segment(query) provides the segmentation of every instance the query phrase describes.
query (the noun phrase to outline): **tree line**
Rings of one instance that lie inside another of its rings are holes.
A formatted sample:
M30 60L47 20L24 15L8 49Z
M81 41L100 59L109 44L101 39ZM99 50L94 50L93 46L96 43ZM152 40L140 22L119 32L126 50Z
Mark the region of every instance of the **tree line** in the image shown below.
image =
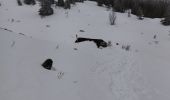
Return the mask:
M130 9L132 14L139 16L139 18L145 17L154 18L165 18L160 22L165 25L170 25L170 1L166 0L90 0L88 1L93 1L97 2L97 5L100 6L105 6L105 7L114 9L114 11L119 12L125 12L125 11ZM52 15L53 13L53 8L51 7L54 3L55 6L63 7L65 9L69 9L71 8L71 4L75 4L77 2L83 2L87 0L56 0L58 1L52 0L36 0L40 2L40 5L41 7L39 11L39 15L44 16ZM33 5L36 4L35 0L24 0L24 3L29 5ZM21 3L21 1L20 0L16 0L19 2L17 3Z

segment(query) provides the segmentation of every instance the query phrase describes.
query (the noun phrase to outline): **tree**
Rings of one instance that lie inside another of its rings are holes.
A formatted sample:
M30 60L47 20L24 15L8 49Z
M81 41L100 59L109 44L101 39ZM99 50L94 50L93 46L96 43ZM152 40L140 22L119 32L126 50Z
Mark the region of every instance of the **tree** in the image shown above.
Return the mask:
M139 20L143 20L144 18L143 10L142 10L140 6L137 11L137 15Z
M22 2L19 0L17 0L18 6L22 6Z
M131 17L131 9L128 9L127 12L128 13L128 17Z
M112 6L111 1L113 0L104 0L103 2L106 7L110 8Z
M24 3L28 5L35 5L36 4L35 0L24 0Z
M66 9L70 9L71 7L70 0L66 0L65 3L64 8Z
M124 12L125 10L123 3L123 0L115 0L114 3L114 9L119 12Z
M161 21L163 25L170 25L170 6L168 6L166 11L164 20Z
M102 6L104 4L104 0L97 0L97 4L98 6Z
M52 0L40 0L41 7L39 11L39 15L44 16L52 15L53 13L53 9L51 8L52 2Z
M77 2L82 2L83 4L84 0L74 0Z
M58 0L58 6L63 7L64 7L64 0Z
M76 1L74 0L70 0L71 5L72 4L75 4Z

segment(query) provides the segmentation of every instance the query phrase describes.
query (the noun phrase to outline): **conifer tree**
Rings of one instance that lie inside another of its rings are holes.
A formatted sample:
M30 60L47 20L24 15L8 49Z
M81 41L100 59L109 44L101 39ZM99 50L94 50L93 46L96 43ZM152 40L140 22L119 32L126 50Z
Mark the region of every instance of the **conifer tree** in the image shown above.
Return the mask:
M143 20L144 18L143 10L142 10L140 6L137 11L137 15L139 20Z
M28 5L35 5L36 4L35 0L24 0L24 3Z
M22 4L21 0L17 0L18 6L22 6Z
M162 22L163 25L170 25L170 6L168 6L166 11L164 20Z
M64 0L58 0L58 6L63 7L64 7L65 3L64 5Z
M104 0L97 0L97 4L98 6L102 6L104 4Z
M66 9L70 9L71 7L70 0L66 0L65 3L64 8Z
M125 8L124 10L123 0L115 0L114 2L115 6L114 4L114 9L119 12L124 12Z
M71 5L72 4L75 4L76 1L74 0L70 0Z
M52 15L53 13L53 9L51 8L52 2L52 0L40 0L41 7L39 11L39 15L44 16Z

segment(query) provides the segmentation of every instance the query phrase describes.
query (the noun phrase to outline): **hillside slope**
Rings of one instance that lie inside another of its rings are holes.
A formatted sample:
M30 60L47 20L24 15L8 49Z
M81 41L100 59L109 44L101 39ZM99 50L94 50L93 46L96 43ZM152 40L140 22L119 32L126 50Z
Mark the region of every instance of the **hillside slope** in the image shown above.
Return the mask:
M141 21L137 20L136 16L132 15L132 17L128 18L126 13L117 13L116 25L110 27L108 17L109 11L102 7L97 7L96 3L88 1L74 5L71 10L65 10L61 8L55 8L55 14L51 16L42 19L38 14L39 5L31 6L24 5L19 7L15 1L7 0L1 0L0 13L1 14L0 21L0 64L1 68L0 73L0 99L5 100L53 100L57 99L64 100L138 100L169 100L170 87L169 86L170 81L169 77L170 71L169 69L170 63L169 64L170 55L169 51L170 47L170 27L165 27L160 24L160 19L152 19L146 18ZM96 46L93 42L87 42L76 44L74 42L76 38L76 34L81 37L100 38L112 42L112 46L107 48L99 49ZM46 58L52 58L54 62L53 66L56 70L49 71L41 67L41 65ZM131 50L127 51L121 48L128 45L129 45ZM86 32L80 32L80 30L84 30ZM156 35L155 40L153 37ZM10 30L12 31L7 31L6 29ZM120 45L116 45L117 42Z

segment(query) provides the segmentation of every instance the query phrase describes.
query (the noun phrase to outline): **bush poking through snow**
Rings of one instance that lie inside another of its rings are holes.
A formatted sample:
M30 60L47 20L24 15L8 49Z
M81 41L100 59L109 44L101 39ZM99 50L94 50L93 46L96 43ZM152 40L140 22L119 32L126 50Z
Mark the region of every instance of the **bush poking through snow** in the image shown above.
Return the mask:
M109 19L110 25L115 25L116 18L116 14L113 9L109 14Z
M65 73L63 72L59 72L57 75L58 79L62 79L62 77L63 77Z
M50 70L51 70L53 62L52 59L48 59L46 60L45 60L43 64L42 63L43 68Z
M112 46L112 42L110 41L108 41L107 46L110 47Z
M129 45L122 45L122 49L127 50L125 51L129 51L131 46Z

